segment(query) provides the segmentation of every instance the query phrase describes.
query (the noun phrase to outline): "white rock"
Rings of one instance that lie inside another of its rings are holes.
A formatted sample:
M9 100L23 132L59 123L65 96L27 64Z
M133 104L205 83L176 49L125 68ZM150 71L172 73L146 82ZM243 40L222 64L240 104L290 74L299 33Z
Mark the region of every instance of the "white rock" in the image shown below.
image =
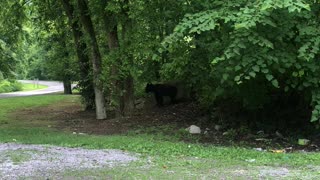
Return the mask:
M220 129L221 131L221 125L216 125L214 126L215 130L219 131Z
M227 131L222 134L224 136L230 135L228 134L231 134Z
M200 134L201 132L201 131L200 127L193 125L192 125L186 129L188 130L190 134Z
M280 138L284 138L284 137L280 132L276 131L275 135L276 133L276 137L277 136Z
M264 131L262 130L261 130L257 132L257 135L264 135Z
M256 159L247 159L244 161L249 162L251 163L256 161Z
M210 130L209 128L206 128L203 134L208 134Z

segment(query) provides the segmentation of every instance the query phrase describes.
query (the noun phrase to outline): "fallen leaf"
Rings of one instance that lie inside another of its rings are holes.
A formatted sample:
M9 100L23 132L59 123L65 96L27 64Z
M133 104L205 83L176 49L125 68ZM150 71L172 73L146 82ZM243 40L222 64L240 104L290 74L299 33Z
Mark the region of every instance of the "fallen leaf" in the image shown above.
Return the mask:
M286 152L285 149L281 149L279 150L270 150L271 152L276 153L285 153Z

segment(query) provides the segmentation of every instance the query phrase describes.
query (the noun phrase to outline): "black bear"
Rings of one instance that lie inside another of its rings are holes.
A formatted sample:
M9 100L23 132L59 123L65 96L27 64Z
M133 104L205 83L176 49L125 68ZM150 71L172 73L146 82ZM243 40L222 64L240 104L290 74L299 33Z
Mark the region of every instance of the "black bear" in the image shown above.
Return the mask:
M171 103L175 103L175 99L177 94L177 88L175 86L164 84L154 84L148 83L145 89L146 93L153 92L155 96L156 101L158 106L163 106L163 96L167 96L170 97Z

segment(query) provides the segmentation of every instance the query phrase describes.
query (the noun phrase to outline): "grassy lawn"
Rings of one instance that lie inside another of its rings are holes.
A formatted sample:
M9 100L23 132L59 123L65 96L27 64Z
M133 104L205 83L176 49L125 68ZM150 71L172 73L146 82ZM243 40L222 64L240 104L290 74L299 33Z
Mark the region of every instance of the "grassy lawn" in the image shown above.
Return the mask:
M64 177L89 177L121 179L232 179L257 179L261 178L266 179L320 179L320 153L280 153L262 152L244 148L236 147L221 147L210 145L206 145L195 143L186 143L178 141L177 138L162 134L140 134L130 133L123 135L102 136L92 135L75 135L69 132L63 132L56 129L52 129L49 120L46 125L42 123L37 126L30 126L31 119L26 119L23 121L17 121L13 112L22 109L30 109L41 106L46 106L50 104L55 104L55 106L62 106L67 102L78 102L78 96L52 95L15 98L0 99L0 142L13 142L31 144L40 144L55 145L71 147L82 147L92 149L119 149L140 154L140 161L131 163L127 166L121 166L112 168L100 169L86 170L79 172L64 172ZM26 158L21 157L22 160Z
M41 89L47 88L48 86L37 84L39 85L35 85L31 83L22 83L23 87L22 86L23 91L29 91Z

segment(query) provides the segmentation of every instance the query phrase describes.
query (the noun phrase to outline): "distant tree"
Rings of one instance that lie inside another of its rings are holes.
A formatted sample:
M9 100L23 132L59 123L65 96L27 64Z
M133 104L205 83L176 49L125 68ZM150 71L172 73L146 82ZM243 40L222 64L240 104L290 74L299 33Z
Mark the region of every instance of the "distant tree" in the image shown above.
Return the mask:
M21 35L23 31L22 24L25 19L22 2L18 1L3 0L0 3L2 9L0 12L0 67L0 74L5 78L15 78L16 74L14 73L16 65L18 61L16 54L19 48L18 44L21 39Z
M64 27L68 26L67 25L67 20L65 16L61 16L63 11L60 5L56 2L44 1L40 1L34 0L32 5L27 6L26 11L32 20L29 24L24 25L34 31L29 31L29 35L33 43L38 49L36 56L32 56L36 59L31 61L33 66L30 70L30 75L36 78L58 80L63 82L64 86L64 90L65 94L72 94L71 81L77 79L76 72L76 66L74 64L72 53L73 53L72 49L68 48L68 44L71 42L69 37L70 31Z

